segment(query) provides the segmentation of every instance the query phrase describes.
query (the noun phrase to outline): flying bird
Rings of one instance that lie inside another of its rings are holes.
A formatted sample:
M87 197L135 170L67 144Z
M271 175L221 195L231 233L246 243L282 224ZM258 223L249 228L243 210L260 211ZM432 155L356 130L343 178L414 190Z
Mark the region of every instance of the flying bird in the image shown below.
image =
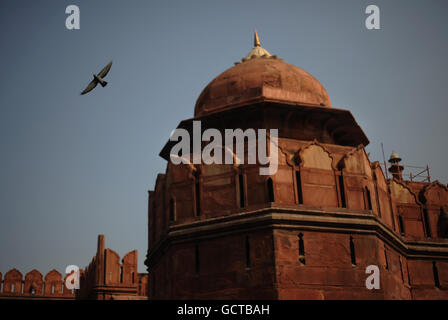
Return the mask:
M107 75L110 70L112 65L112 61L110 61L98 74L98 75L93 74L93 76L94 78L84 90L81 94L82 95L83 95L89 92L94 89L97 85L99 82L103 88L104 87L106 86L108 82L104 81L103 78Z

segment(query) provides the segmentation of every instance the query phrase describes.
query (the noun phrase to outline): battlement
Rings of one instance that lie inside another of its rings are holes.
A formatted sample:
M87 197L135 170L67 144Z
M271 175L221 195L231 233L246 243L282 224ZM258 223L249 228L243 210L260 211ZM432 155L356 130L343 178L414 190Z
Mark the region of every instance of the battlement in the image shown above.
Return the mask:
M0 271L0 299L17 299L65 300L82 299L105 300L105 299L130 300L138 300L147 299L147 291L148 275L144 273L137 273L138 259L138 251L134 250L124 255L120 263L120 256L113 250L105 248L105 244L104 235L98 235L98 250L90 263L84 270L80 270L80 290L69 290L65 284L68 274L63 279L61 273L54 269L48 272L45 277L38 270L34 269L26 274L24 279L21 272L15 268L9 271L3 277Z
M137 250L130 251L124 255L120 263L120 256L112 249L105 248L105 244L104 235L98 235L98 247L97 252L88 266L83 270L81 270L80 279L80 289L76 295L78 299L93 299L97 300L114 299L123 299L124 296L128 299L139 299L147 296L147 274L137 273L138 258L138 254Z
M0 271L0 299L34 299L57 300L68 300L75 299L75 294L73 290L68 289L65 285L65 280L68 275L65 276L63 281L61 273L54 269L50 271L43 277L42 273L35 269L27 273L24 278L21 272L14 268L5 273L4 278Z

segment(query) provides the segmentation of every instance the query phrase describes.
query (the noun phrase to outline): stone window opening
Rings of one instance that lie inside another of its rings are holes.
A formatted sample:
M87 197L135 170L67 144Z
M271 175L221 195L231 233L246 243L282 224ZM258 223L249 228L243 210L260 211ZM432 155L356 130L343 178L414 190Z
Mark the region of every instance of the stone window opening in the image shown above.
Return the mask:
M11 292L14 293L15 291L15 284L12 284L11 287Z
M120 283L123 283L123 266L120 266Z
M423 210L423 218L425 226L425 229L426 237L431 238L431 230L429 222L428 211L426 208L424 209Z
M440 284L438 270L437 266L435 261L432 262L433 269L434 283L436 288L440 288Z
M341 202L341 206L342 208L346 208L346 198L345 194L344 179L342 173L342 171L338 178L339 182L339 187Z
M303 238L303 234L301 233L299 233L298 238L298 243L299 251L298 249L299 258L298 258L300 263L303 265L307 264L306 263L305 256L305 251Z
M135 282L135 274L136 273L132 272L131 277L132 284L136 283Z
M245 240L245 244L246 262L246 268L250 268L251 266L250 248L250 241L249 236L246 236Z
M240 173L238 176L239 192L240 204L240 208L244 208L246 206L245 191L245 181L243 174Z
M400 233L402 236L406 236L405 235L404 225L403 218L400 214L398 217L399 223L399 227Z
M353 238L354 237L350 236L350 253L352 266L355 267L357 265L356 260L355 248Z
M52 295L55 294L55 285L53 284L51 288L51 293Z
M372 210L372 206L371 195L369 188L367 186L365 187L366 201L367 201L366 205L367 205L366 209L368 210Z
M385 269L388 270L389 268L388 260L387 251L386 247L384 247L384 251L385 265Z
M268 202L272 202L271 203L275 202L274 192L274 188L272 178L268 178L267 180L268 198Z
M303 195L302 188L301 175L299 170L296 170L296 186L298 198L298 202L299 204L303 204Z

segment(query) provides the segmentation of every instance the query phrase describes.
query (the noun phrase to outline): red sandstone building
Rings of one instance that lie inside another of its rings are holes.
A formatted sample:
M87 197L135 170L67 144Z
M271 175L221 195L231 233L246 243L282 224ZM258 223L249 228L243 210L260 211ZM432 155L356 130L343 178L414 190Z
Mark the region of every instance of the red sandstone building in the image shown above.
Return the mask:
M44 278L39 271L34 269L26 274L24 280L21 272L16 269L9 270L2 280L2 275L0 272L0 299L29 300L72 300L76 299L89 300L147 300L147 274L137 272L138 260L138 254L136 249L126 254L120 262L120 257L115 251L105 247L105 242L104 235L99 235L97 251L91 262L84 270L80 270L80 290L69 290L65 284L68 276L67 274L62 281L62 275L56 270L51 270Z
M98 249L90 264L81 272L80 289L76 293L66 288L61 274L54 269L45 276L33 269L24 276L16 268L0 276L0 299L148 299L197 299L448 299L448 188L437 181L431 182L424 182L405 181L399 156L393 153L390 160L391 180L383 171L379 163L370 161L364 149L369 141L349 111L333 108L325 89L312 75L273 56L261 47L256 35L255 47L242 61L215 78L203 91L197 101L194 118L182 121L178 126L192 132L192 120L201 120L202 129L278 129L279 170L271 176L261 176L258 164L167 165L166 173L158 175L154 191L149 191L148 212L148 250L146 262L150 275L137 273L137 250L128 253L121 259L115 251L105 248L104 236L98 236ZM368 290L365 285L366 269L371 264L380 268L380 289ZM169 161L172 143L168 142L159 155Z
M0 272L0 299L12 299L16 300L20 299L37 300L72 300L76 297L74 291L70 290L64 285L66 277L62 277L61 273L54 269L48 272L44 277L38 270L34 269L26 274L24 280L22 273L16 269L12 269L5 273L3 280Z
M369 141L349 111L332 107L330 99L323 85L307 72L271 55L261 47L257 35L254 49L239 63L224 72L208 84L197 100L193 118L182 121L178 127L192 131L192 120L201 120L202 129L278 129L279 164L275 175L260 176L258 164L174 165L168 161L166 172L158 175L154 191L149 191L148 214L148 250L146 262L149 273L149 295L151 299L448 299L448 188L438 182L405 181L402 174L403 168L395 154L391 158L391 180L386 176L378 162L371 162L365 150ZM367 290L365 268L375 264L380 270L380 289ZM172 143L168 142L159 155L169 161Z
M105 242L104 235L99 235L97 251L91 262L81 273L80 284L80 288L77 292L76 299L103 300L147 300L147 274L137 273L138 259L137 249L125 254L120 264L120 256L113 250L105 248Z

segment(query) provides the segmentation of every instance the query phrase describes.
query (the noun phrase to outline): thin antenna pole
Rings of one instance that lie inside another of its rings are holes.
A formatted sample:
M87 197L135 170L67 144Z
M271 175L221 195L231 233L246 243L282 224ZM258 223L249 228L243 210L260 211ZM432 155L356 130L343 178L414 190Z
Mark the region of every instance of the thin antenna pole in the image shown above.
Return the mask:
M386 179L388 179L388 174L387 169L385 156L384 151L383 144L381 141L381 146L383 158L384 167L386 176Z

